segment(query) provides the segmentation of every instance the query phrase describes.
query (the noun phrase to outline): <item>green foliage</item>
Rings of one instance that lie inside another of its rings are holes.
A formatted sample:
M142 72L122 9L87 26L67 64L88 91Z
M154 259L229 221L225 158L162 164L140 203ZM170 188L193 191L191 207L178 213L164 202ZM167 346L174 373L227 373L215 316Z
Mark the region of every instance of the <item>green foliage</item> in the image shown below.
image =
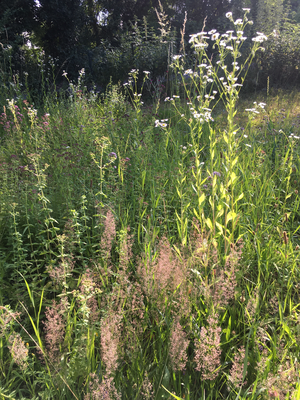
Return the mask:
M300 24L293 24L289 22L285 22L280 29L274 31L272 35L270 35L266 48L265 54L259 58L260 74L260 81L266 81L267 77L269 76L272 83L281 86L287 84L297 85L299 83L300 75L299 69L300 39L299 41L300 28Z
M179 55L173 57L171 94L163 104L159 88L152 104L143 104L143 91L152 78L151 73L141 71L142 64L132 65L126 85L121 87L111 82L101 98L85 88L85 71L81 69L76 84L63 73L69 88L63 93L43 94L43 106L37 107L22 98L21 87L14 87L14 96L6 100L0 122L0 398L97 399L107 397L111 399L259 399L299 397L299 206L300 102L298 94L275 93L272 84L264 97L252 99L240 94L249 65L265 38L261 33L251 45L253 51L241 58L244 42L242 31L248 22L245 17L234 25L235 32L222 36L214 32L191 36L193 68ZM211 60L209 42L219 58Z

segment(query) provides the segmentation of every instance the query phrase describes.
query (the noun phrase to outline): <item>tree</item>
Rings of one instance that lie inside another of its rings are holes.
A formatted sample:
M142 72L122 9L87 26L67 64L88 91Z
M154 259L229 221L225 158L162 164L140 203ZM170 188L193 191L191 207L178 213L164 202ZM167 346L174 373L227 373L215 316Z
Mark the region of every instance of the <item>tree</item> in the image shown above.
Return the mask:
M37 16L39 23L39 28L36 33L39 41L46 53L50 54L54 57L63 57L68 58L73 52L76 47L79 43L80 34L85 23L85 17L80 0L40 0L40 6L38 9Z
M24 32L31 33L33 29L37 26L37 22L35 16L37 6L34 0L2 0L1 4L0 25L0 41L3 45L20 46L24 44Z

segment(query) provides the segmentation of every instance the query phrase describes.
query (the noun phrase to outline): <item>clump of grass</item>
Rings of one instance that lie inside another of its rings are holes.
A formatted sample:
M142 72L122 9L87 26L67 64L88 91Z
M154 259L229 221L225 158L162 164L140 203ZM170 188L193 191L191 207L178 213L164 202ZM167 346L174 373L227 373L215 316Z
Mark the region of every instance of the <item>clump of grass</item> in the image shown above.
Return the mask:
M240 94L240 88L246 78L247 66L265 38L263 34L258 34L253 43L253 50L242 65L238 64L244 41L243 30L249 22L247 9L243 19L232 21L235 29L222 35L215 31L193 35L189 41L194 50L193 68L188 68L183 57L174 55L173 68L177 84L172 95L162 104L144 105L141 100L144 86L137 88L139 70L131 70L126 88L132 97L126 100L121 88L110 85L102 102L84 88L84 71L80 71L78 83L71 84L64 100L48 97L44 110L36 110L34 104L9 102L5 105L1 119L1 160L0 221L1 242L0 273L0 345L1 397L12 398L100 399L105 397L114 399L285 398L297 398L299 391L298 361L299 343L299 271L299 136L297 96L290 105L287 98L270 93L256 100ZM205 53L210 40L217 54L213 60ZM143 85L150 74L145 70Z

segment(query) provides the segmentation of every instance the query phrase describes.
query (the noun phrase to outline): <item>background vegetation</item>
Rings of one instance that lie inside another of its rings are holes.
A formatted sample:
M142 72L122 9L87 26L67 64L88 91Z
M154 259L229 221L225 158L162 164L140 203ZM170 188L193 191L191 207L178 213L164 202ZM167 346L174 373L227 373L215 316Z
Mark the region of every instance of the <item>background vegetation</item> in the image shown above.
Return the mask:
M229 28L228 20L223 16L231 10L235 19L240 17L243 8L250 8L254 24L247 29L247 35L252 36L262 31L269 37L265 54L260 54L251 67L247 90L265 87L268 76L272 85L299 84L299 40L300 6L298 0L213 0L192 1L162 0L161 3L166 17L158 20L157 15L161 10L158 0L117 0L113 1L99 0L42 0L37 3L33 0L3 0L1 4L3 11L0 18L0 71L2 85L9 81L4 75L8 65L21 84L25 85L25 72L30 73L27 81L30 91L40 92L40 83L39 67L43 66L48 89L53 89L53 84L61 86L63 70L67 71L72 80L77 79L78 71L85 67L88 86L97 85L97 90L103 93L112 76L113 83L124 82L131 68L148 69L151 73L152 80L161 79L168 81L166 65L172 55L176 54L181 42L181 30L186 16L184 43L187 44L190 35L201 30L204 22L207 30L215 29L224 32ZM31 48L27 47L30 39Z

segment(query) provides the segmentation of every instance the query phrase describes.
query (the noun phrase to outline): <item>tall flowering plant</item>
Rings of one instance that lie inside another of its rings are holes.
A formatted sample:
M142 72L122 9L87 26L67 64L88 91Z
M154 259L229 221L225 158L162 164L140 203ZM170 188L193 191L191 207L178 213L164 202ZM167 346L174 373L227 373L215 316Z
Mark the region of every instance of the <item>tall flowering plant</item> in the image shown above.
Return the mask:
M247 16L250 10L245 7L243 19L234 20L230 11L225 16L233 23L234 29L221 34L214 29L208 32L203 31L190 36L189 42L194 52L196 67L192 69L185 69L185 58L181 55L174 55L172 67L182 83L184 95L187 100L188 112L182 113L179 94L167 98L166 100L172 103L183 121L188 125L190 134L191 148L195 158L195 166L193 170L195 181L194 189L197 196L197 205L193 211L203 228L208 227L215 238L225 237L225 256L229 251L229 245L234 242L234 234L238 219L238 203L243 197L243 193L238 193L237 186L239 181L237 172L239 155L238 150L245 138L234 121L237 111L237 101L250 65L257 51L265 49L260 45L268 38L262 33L257 31L257 36L252 39L253 44L250 52L244 61L239 62L241 55L241 49L247 39L244 33L246 26L253 23ZM220 132L215 131L214 126L213 109L219 101L223 102L227 115L227 126ZM207 130L209 134L209 143L210 149L207 163L202 163L203 156L202 137ZM210 209L209 214L204 212L204 206L208 201ZM210 193L203 191L209 181ZM209 57L209 45L214 53L213 57ZM217 149L221 154L221 158L217 156ZM166 130L166 124L162 127Z

